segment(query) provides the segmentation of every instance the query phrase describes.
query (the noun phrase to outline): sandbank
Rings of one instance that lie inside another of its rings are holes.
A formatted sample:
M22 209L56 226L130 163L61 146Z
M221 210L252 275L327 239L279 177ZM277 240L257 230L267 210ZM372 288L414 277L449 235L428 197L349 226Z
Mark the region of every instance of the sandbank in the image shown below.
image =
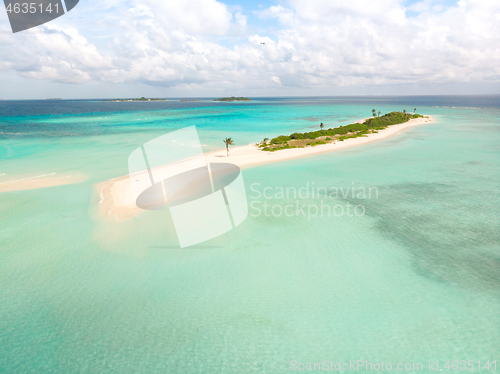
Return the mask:
M402 124L392 125L375 133L370 134L366 137L350 138L345 140L313 147L286 149L273 152L264 152L254 144L230 148L230 153L228 157L225 149L206 153L205 158L208 163L232 163L244 169L262 164L285 161L323 153L348 149L391 137L412 127L433 122L433 117L416 118ZM128 220L144 211L137 207L133 190L146 189L150 177L145 173L135 175L134 180L136 184L133 189L128 175L96 184L95 189L100 198L98 213L115 221L121 221ZM167 177L173 175L189 166L192 160L185 160L180 162L159 167L155 169Z

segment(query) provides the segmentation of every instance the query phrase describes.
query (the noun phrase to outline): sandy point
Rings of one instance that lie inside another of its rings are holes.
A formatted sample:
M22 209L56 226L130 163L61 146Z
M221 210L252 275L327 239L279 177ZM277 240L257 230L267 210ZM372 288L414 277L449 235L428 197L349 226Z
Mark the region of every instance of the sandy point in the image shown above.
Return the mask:
M28 190L45 188L78 183L85 181L87 177L83 175L63 175L56 173L46 173L48 174L34 175L29 175L25 174L21 175L4 175L5 180L0 181L0 192L6 192Z

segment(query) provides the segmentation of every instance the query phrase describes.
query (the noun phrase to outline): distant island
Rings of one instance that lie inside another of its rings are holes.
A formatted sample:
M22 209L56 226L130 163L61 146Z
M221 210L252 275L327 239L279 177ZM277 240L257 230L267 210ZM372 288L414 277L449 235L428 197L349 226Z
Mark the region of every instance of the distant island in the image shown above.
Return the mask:
M182 99L179 101L201 101L198 99Z
M236 97L232 96L230 97L226 97L213 100L216 101L229 102L238 101L250 101L252 100L246 97Z
M48 99L44 99L47 100L64 100L61 98L46 98Z
M281 135L270 140L266 138L260 143L256 145L264 151L268 151L272 152L284 149L312 147L324 144L333 143L336 141L343 141L350 138L366 137L371 133L376 133L380 130L384 129L391 125L401 124L416 118L423 118L425 117L417 113L413 114L405 111L401 112L391 112L382 116L376 114L373 109L373 117L366 120L362 123L356 123L324 130L324 124L320 123L320 130L311 132L299 133L294 133L290 135Z
M102 101L109 102L123 102L142 101L167 101L167 99L155 98L150 98L140 97L142 98L126 99L120 99L104 100Z

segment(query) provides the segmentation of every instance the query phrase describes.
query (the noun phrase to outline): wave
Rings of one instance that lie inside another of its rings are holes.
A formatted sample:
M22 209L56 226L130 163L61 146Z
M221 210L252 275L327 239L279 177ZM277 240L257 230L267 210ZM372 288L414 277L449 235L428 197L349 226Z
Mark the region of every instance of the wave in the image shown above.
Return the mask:
M462 109L487 109L489 108L473 107L468 107L452 106L434 106L432 107L439 108L445 108Z

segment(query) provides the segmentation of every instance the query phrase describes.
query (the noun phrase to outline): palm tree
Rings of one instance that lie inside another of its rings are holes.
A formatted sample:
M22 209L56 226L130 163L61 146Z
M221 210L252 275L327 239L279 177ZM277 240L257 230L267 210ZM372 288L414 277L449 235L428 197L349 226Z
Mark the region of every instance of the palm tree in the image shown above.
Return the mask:
M378 115L380 118L381 111L378 111Z
M324 126L324 124L322 123L320 123L320 129L323 130Z
M376 110L374 109L372 109L372 113L375 118L376 115Z
M229 156L229 147L230 145L234 145L234 141L230 138L226 138L222 141L225 143L227 152L227 156Z
M406 110L403 110L403 113L406 119L407 115Z
M417 108L414 108L414 113L416 113Z
M266 142L270 139L268 138L264 138L263 141L263 143L268 143Z

